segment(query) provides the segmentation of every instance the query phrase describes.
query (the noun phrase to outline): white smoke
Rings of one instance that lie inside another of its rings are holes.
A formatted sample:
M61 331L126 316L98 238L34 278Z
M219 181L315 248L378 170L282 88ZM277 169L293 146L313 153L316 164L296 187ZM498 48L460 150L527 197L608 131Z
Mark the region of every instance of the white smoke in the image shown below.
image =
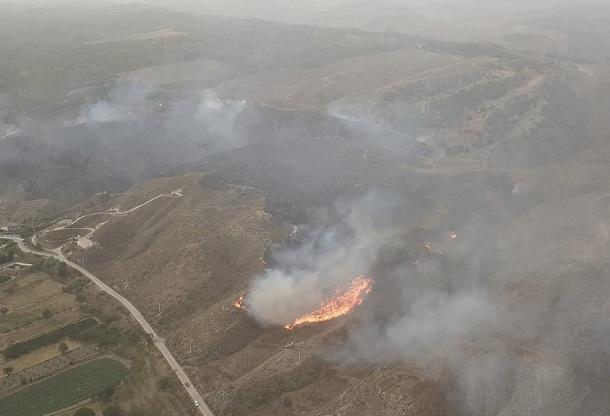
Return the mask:
M0 120L0 140L8 138L12 136L14 136L22 132L23 130L15 125L2 123Z
M398 354L416 359L425 357L440 356L446 357L455 354L460 345L465 345L469 342L480 341L481 334L487 335L498 318L498 309L483 291L477 290L450 295L446 293L431 291L423 295L414 302L407 314L402 316L385 330L384 340L388 341L390 347Z
M84 108L75 124L92 123L103 123L133 120L140 118L144 118L150 114L151 108L149 101L150 96L154 93L154 89L145 85L134 83L126 83L115 87L110 93L108 99L99 100L95 103Z
M222 100L217 96L211 93L205 93L203 98L197 108L195 117L203 123L212 134L218 135L226 139L229 139L238 135L235 128L237 119L247 105L245 100Z
M549 360L537 357L535 369L515 346L529 345L549 335L543 332L553 327L553 320L557 318L559 342L554 346L561 355L575 346L565 338L564 320L569 316L554 317L545 301L512 303L506 288L514 284L512 274L495 274L508 256L502 250L514 251L506 246L497 252L492 243L500 234L498 228L473 215L469 224L457 231L457 237L435 245L436 254L411 255L417 249L407 248L409 240L401 229L400 213L406 206L402 200L381 192L371 192L361 199L337 204L328 212L318 213L299 244L273 251L270 269L254 283L246 299L251 316L266 325L282 325L319 306L321 300L335 287L347 283L359 274L372 274L375 279L374 290L356 312L350 326L350 337L332 353L333 357L348 362L380 364L395 361L404 361L416 364L424 377L447 384L450 405L465 415L497 415L510 406L520 408L529 400L523 384L539 390L539 403L529 403L523 414L535 415L538 411L548 414L566 400L559 400L552 395L562 390L567 398L577 394L569 361ZM387 257L392 248L398 247L399 255ZM562 379L557 374L565 374L568 380ZM529 260L523 257L522 266Z
M358 201L337 203L331 212L318 213L317 224L307 232L303 242L297 247L291 247L275 252L272 260L275 265L264 273L254 284L247 298L248 308L253 317L263 324L274 325L287 324L295 318L320 306L321 301L339 286L347 284L359 275L367 274L384 239L384 223L390 218L383 216L396 207L397 200L379 192L371 192Z
M238 118L248 104L243 100L222 99L210 92L204 91L188 97L176 98L169 97L167 93L152 86L132 82L120 84L108 93L109 97L82 108L78 119L68 124L98 124L118 122L147 123L160 123L162 128L158 131L166 134L166 141L176 143L188 141L200 143L202 147L208 151L223 150L241 146L246 143L246 137L237 129Z

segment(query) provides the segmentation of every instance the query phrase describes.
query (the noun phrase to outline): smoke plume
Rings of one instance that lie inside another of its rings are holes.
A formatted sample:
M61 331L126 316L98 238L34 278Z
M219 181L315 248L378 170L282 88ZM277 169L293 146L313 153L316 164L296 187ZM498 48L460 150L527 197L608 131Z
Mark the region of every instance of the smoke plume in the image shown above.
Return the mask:
M357 201L341 201L328 210L320 210L313 215L313 225L303 226L304 230L300 232L301 241L297 246L284 248L275 252L271 260L273 265L261 278L257 280L247 298L248 308L253 317L264 324L275 325L286 324L295 318L320 306L323 299L333 292L336 287L346 284L359 275L367 274L373 265L376 254L384 241L384 234L388 232L385 228L389 223L393 210L399 206L398 199L379 192L372 192Z
M424 377L450 385L448 396L453 408L466 415L498 415L511 409L525 415L578 414L578 409L602 406L604 394L599 387L609 381L610 355L610 326L604 316L608 303L599 293L607 293L607 284L600 269L566 264L556 237L562 228L580 230L571 237L581 239L584 244L600 231L594 217L567 215L563 225L537 219L527 232L521 228L525 218L515 219L513 211L522 212L511 184L507 184L500 193L508 200L490 210L484 208L490 201L474 203L468 193L447 195L449 225L439 226L450 232L429 233L405 225L406 200L387 192L370 192L361 199L341 201L328 210L315 212L306 226L299 227L295 241L273 251L269 268L254 284L247 298L249 310L254 318L265 325L283 325L300 315L318 307L322 299L335 288L364 273L375 278L374 290L350 319L350 335L348 341L330 353L333 358L346 362L379 364L396 361L417 363ZM480 183L477 191L487 192Z

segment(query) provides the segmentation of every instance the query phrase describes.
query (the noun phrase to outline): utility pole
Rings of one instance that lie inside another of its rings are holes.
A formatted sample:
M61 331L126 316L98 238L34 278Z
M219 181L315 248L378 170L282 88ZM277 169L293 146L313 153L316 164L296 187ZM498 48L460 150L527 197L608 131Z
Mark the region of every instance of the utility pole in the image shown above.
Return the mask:
M156 302L158 303L158 314L161 314L161 306L160 302Z

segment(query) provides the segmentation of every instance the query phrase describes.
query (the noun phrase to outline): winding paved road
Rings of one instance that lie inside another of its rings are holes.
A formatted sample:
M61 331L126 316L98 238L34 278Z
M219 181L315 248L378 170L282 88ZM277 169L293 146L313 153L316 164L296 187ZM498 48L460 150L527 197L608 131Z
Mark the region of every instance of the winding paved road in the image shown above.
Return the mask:
M151 334L155 345L172 369L173 368L182 385L194 402L198 403L198 409L201 414L205 416L213 416L213 414L182 368L178 363L163 341L135 306L128 300L87 270L66 258L59 250L56 252L34 250L27 246L22 238L18 237L0 237L0 239L9 239L16 242L21 250L24 252L42 256L55 258L66 263L67 265L76 270L93 282L102 290L121 303L131 314L146 333Z

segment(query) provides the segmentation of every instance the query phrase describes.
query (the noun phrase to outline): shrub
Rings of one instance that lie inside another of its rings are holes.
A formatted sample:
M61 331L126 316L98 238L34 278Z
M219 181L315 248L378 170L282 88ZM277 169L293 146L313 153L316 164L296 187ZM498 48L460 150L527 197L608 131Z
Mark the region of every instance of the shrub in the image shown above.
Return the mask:
M6 358L11 359L17 358L37 348L57 341L67 336L73 336L79 333L79 332L97 325L97 321L91 317L83 320L71 323L57 329L37 336L33 338L15 343L6 348L2 353Z
M98 399L104 402L109 402L114 394L115 390L114 386L107 386L97 395Z
M58 278L64 279L68 277L69 273L66 263L62 261L56 264L55 271L55 276L60 277Z
M114 327L104 326L95 331L94 340L100 347L105 348L114 347L120 344L122 336L121 332L118 328Z
M74 414L73 416L96 416L95 412L91 409L87 407L83 407L83 408L78 409Z
M120 406L116 405L111 405L104 408L102 414L103 412L103 416L122 416L125 414L123 410Z
M173 377L165 376L161 378L160 378L157 383L159 389L163 391L167 391L172 390L175 386Z

